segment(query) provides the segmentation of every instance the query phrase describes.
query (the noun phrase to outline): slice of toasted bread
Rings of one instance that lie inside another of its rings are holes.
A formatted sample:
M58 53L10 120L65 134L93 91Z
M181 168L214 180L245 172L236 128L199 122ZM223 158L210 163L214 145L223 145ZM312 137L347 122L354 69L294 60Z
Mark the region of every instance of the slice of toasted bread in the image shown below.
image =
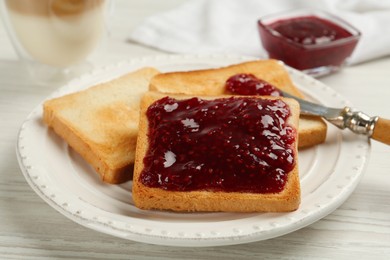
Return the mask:
M205 189L184 191L182 190L171 190L160 187L150 186L143 181L146 177L141 177L145 167L145 157L154 162L159 158L150 157L149 150L156 151L151 143L156 143L149 131L149 120L147 114L148 108L156 101L167 95L155 92L150 92L145 94L141 102L141 109L139 131L137 143L136 158L134 172L132 196L136 206L142 209L160 209L176 211L215 211L238 212L278 212L291 211L297 209L300 203L300 185L298 171L297 140L293 141L292 148L295 159L295 163L291 171L287 173L287 177L284 188L280 191L271 193L265 192L235 191L213 190ZM299 118L299 105L295 100L284 98L280 98L289 106L291 113L287 121L295 130L298 126ZM168 95L178 100L188 99L193 96L177 95ZM206 96L198 96L198 98L215 100L217 98L225 98L228 96L220 96L216 97ZM179 121L182 119L188 120L187 115L181 112L176 115L180 115ZM153 174L158 175L158 183L160 183L162 176L158 171ZM273 99L270 97L252 97L252 99ZM194 147L190 146L183 147L193 152ZM164 105L164 109L170 109L174 106L168 106ZM290 134L296 137L296 130ZM206 157L216 155L211 153L206 155ZM174 172L175 176L182 173L179 169L179 173ZM204 126L204 129L209 129L210 125ZM176 143L177 139L167 141ZM227 158L220 158L218 159L223 161ZM161 145L158 141L156 145ZM156 117L155 113L152 117Z
M140 98L147 90L151 78L159 72L152 68L144 68L120 77L114 80L94 86L86 90L56 98L46 101L43 106L44 111L43 116L44 122L50 127L90 164L100 175L103 181L109 183L120 183L131 179L135 154L136 140L138 131L139 111Z
M246 73L251 74L270 83L280 89L303 99L303 94L295 87L283 65L279 62L275 60L256 60L242 63L220 68L193 71L162 73L152 78L150 85L150 90L165 93L178 93L190 95L221 95L226 94L225 89L225 83L228 78L236 74ZM299 148L307 147L319 144L325 141L327 128L326 124L320 117L301 116L299 131Z

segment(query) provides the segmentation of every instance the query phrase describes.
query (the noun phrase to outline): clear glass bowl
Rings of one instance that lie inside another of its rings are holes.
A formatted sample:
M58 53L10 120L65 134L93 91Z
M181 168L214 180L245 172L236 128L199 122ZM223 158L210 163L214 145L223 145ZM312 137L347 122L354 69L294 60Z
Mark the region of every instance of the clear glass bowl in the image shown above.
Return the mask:
M258 20L258 26L259 32L264 49L268 52L269 58L277 59L282 61L288 65L316 77L322 76L338 70L346 63L348 57L350 57L358 42L361 34L357 29L341 19L333 15L323 11L310 9L301 9L292 11L269 15L263 17Z

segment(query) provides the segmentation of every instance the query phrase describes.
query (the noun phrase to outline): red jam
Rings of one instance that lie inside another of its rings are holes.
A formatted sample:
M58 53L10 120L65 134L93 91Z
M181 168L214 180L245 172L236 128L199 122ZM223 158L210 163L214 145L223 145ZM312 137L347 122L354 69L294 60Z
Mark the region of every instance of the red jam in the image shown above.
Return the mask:
M292 41L304 45L319 45L331 42L339 39L346 38L352 36L350 32L327 20L322 19L318 17L312 16L308 16L306 17L302 17L294 18L286 20L281 20L269 25L272 29L279 33L283 36Z
M172 191L191 191L200 190L234 192L273 193L283 190L287 177L287 173L291 171L295 164L295 157L292 145L295 141L296 135L296 130L286 123L290 115L289 105L280 100L271 100L240 97L223 98L212 100L204 100L197 98L178 100L166 96L152 104L147 111L149 126L148 138L149 146L144 161L144 169L140 176L140 180L144 185Z
M263 46L267 51L270 58L282 60L288 65L301 70L304 70L326 66L331 66L338 67L342 65L345 59L351 55L358 41L360 34L358 31L352 32L329 20L312 15L309 15L278 20L269 24L259 19L259 31Z
M251 74L237 74L230 77L226 82L225 87L227 91L234 94L243 95L256 95L267 96L265 95L272 96L283 96L281 92L277 88L271 84L263 80L258 78Z

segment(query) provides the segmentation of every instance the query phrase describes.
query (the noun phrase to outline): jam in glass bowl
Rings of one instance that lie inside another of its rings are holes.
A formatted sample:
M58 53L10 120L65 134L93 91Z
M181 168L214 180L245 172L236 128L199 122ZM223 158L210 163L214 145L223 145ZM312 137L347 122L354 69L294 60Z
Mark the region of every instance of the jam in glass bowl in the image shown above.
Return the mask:
M347 58L350 57L357 44L361 34L358 30L343 20L324 11L307 9L302 9L288 12L265 16L258 20L258 27L261 40L264 49L268 52L269 58L277 59L292 67L300 70L310 75L317 77L331 73L338 70L347 62Z

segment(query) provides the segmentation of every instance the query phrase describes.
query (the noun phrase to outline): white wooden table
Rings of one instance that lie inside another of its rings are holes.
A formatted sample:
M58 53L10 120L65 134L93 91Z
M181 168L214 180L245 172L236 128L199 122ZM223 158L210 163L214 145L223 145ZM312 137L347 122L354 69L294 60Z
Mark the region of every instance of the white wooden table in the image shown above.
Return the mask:
M29 112L58 86L39 86L33 83L23 74L14 52L2 25L0 29L0 192L0 259L45 259L68 258L91 259L231 259L267 258L306 259L324 258L337 259L390 259L390 147L372 141L372 154L364 176L356 189L347 201L338 209L323 219L305 228L284 236L264 241L241 245L205 248L187 248L156 246L124 240L90 230L72 222L50 207L34 193L25 180L19 168L15 154L15 146L18 129ZM371 115L380 115L390 119L390 56L382 59L347 68L341 72L321 79L325 83L350 100L354 106ZM162 52L134 44L128 41L128 36L132 28L145 17L154 13L169 9L185 0L143 1L117 1L112 23L112 34L107 46L110 51L92 61L98 66L134 57L158 54Z

